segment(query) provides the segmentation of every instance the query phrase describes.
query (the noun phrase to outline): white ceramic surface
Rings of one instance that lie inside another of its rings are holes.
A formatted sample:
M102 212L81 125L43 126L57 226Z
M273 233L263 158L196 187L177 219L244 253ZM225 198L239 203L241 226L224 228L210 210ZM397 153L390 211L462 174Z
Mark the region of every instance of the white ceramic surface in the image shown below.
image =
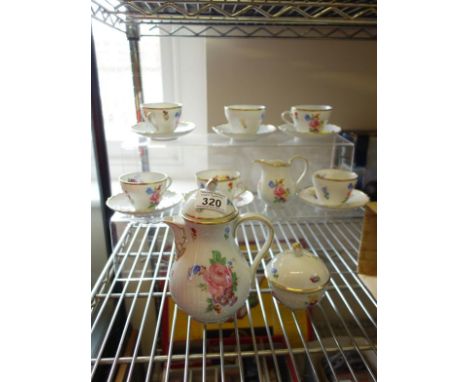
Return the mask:
M319 132L326 126L331 115L333 108L328 105L297 105L291 107L289 111L284 111L281 115L282 119L288 124L292 124L297 131L304 132Z
M174 140L184 135L188 134L194 130L196 126L194 123L185 121L180 121L178 125L174 131L168 132L160 132L154 129L152 125L146 122L141 122L131 127L133 132L142 136L147 137L153 140L167 141L168 140Z
M172 179L165 173L153 172L131 172L120 176L119 179L121 187L136 211L140 212L144 212L153 210L157 207L166 191L172 183Z
M212 130L217 134L225 137L230 138L236 141L253 141L258 139L258 138L266 136L275 132L276 131L276 127L272 125L260 125L259 129L254 133L238 133L233 129L231 125L227 124L222 124L224 125L220 125L212 127Z
M321 298L330 279L330 274L325 264L321 259L310 252L303 249L299 243L293 243L293 249L284 251L275 256L268 264L266 268L266 275L272 290L272 294L281 302L292 310L303 309L318 302Z
M256 134L265 117L266 107L262 105L229 105L224 107L225 116L234 133L241 134Z
M258 194L265 203L272 204L282 205L288 202L296 193L297 185L304 177L308 169L309 164L307 159L296 155L289 159L289 161L275 160L255 160L255 162L261 166L261 175L257 185ZM293 179L292 168L292 163L296 160L300 160L304 162L304 168L301 174L297 179Z
M332 135L337 134L343 130L339 126L331 124L327 124L321 131L317 132L308 132L310 131L302 132L296 130L293 125L289 124L284 124L277 127L282 132L288 135L302 139L320 139L332 136Z
M179 122L181 116L182 110L182 104L176 103L147 103L142 105L143 116L146 122L151 124L157 132L162 133L169 133L173 132L176 128Z
M330 209L340 209L344 210L357 208L365 206L370 200L368 196L363 192L359 190L354 189L351 194L347 201L341 205L335 206L324 205L318 198L316 192L315 187L311 186L300 191L298 195L300 199L304 202L313 206L318 207Z
M320 201L323 205L336 206L346 203L355 187L358 177L358 176L355 172L338 169L323 169L315 172L312 177L313 182L317 196Z
M215 191L220 192L224 194L232 201L238 196L245 192L246 188L241 181L240 176L240 172L236 170L228 169L209 169L196 172L197 186L201 189L205 189L207 184L210 179L215 180Z
M267 252L273 239L274 231L270 221L261 215L251 214L240 215L235 207L229 206L226 212L219 212L195 207L198 190L191 194L182 209L182 216L167 217L163 220L171 227L175 238L176 250L176 257L169 274L169 287L172 297L179 307L198 321L206 323L223 322L230 318L244 305L261 259ZM242 223L249 220L259 221L265 225L268 231L268 236L264 244L257 254L251 267L246 260L242 255L235 241L236 228Z
M116 195L109 197L106 202L107 206L114 211L124 214L136 217L145 217L152 216L161 212L178 204L182 199L182 195L173 191L167 190L161 200L159 204L152 210L141 212L137 211L134 207L130 202L128 198L124 193L120 193Z

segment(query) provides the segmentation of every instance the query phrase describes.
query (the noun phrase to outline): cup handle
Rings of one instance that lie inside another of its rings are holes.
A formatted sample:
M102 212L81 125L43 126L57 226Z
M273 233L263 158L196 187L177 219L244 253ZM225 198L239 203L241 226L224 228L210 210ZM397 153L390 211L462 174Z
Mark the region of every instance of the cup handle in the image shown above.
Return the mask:
M169 175L166 180L166 185L164 191L167 191L172 184L172 179Z
M308 170L309 166L309 163L307 159L299 155L296 155L291 158L290 158L289 162L290 166L294 160L303 160L305 165L303 170L299 177L296 181L296 187L302 180L306 174Z
M159 129L158 125L154 122L153 123L152 116L154 112L149 112L147 115L146 120L150 122L153 128L157 131L159 131Z
M264 216L252 213L247 213L241 215L234 225L233 230L234 234L234 238L237 239L237 229L240 224L246 221L252 220L253 221L258 221L262 223L267 227L268 231L268 235L265 242L257 254L251 266L252 270L252 278L251 282L254 282L256 276L256 272L261 260L265 255L269 249L272 243L274 235L274 229L271 222Z
M288 123L286 124L294 125L294 121L293 121L291 112L289 111L285 111L281 113L281 116L284 122Z
M233 196L235 198L236 198L240 196L242 194L247 191L247 189L243 183L239 182L237 185L237 187L239 190L240 191Z

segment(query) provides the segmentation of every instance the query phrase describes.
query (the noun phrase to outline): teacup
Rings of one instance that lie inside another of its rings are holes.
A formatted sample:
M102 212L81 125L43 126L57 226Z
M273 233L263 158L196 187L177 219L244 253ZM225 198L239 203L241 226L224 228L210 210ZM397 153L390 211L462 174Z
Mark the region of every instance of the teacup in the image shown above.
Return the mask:
M358 177L356 173L349 171L337 169L323 169L315 172L313 175L313 181L317 197L323 205L333 206L337 206L345 203L349 198L356 185Z
M327 124L333 110L332 106L326 105L298 105L291 107L290 111L284 111L281 115L282 119L287 123L293 125L298 132L313 132L317 133L323 130Z
M222 193L232 202L235 198L239 196L247 190L240 180L240 172L235 170L229 169L221 169L219 170L205 170L197 172L196 175L198 188L205 189L208 181L212 179L215 180L216 188L215 186L215 191Z
M132 172L120 176L119 178L122 189L129 199L135 210L140 212L152 210L156 208L160 202L165 191L169 188L172 183L172 179L167 174L156 172Z
M242 134L256 134L261 124L263 123L266 109L266 107L262 105L230 105L224 107L225 115L227 120L232 128L232 132Z
M151 124L155 128L157 132L168 133L173 132L176 128L180 119L182 111L182 104L176 103L149 103L142 105L142 110L145 121Z

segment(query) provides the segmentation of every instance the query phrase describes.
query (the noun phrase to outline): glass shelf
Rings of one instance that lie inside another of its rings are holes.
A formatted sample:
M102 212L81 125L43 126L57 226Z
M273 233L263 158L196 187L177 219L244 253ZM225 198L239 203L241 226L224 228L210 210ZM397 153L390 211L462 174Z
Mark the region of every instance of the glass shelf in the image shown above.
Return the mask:
M316 138L304 139L289 136L279 131L277 131L264 137L260 137L254 141L237 141L212 133L205 134L197 133L188 134L175 140L160 141L140 136L134 133L130 133L122 143L122 148L132 150L136 149L143 146L150 148L187 147L221 147L225 148L248 147L326 147L334 146L347 147L354 147L353 143L342 136L337 134L320 136Z

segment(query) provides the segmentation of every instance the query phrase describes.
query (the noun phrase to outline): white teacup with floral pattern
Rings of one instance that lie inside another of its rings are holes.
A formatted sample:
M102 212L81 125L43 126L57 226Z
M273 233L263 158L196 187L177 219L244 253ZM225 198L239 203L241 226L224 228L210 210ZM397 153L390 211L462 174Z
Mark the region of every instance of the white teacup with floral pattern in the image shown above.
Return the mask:
M349 198L354 189L357 182L358 176L356 173L349 171L338 169L323 169L315 172L313 175L313 181L317 197L322 204L330 206L337 206L345 203Z
M298 105L291 107L290 111L284 111L281 115L282 119L287 123L293 125L298 132L307 132L318 133L322 131L327 124L333 110L332 106L326 105Z
M143 116L146 122L151 124L157 132L164 133L168 133L173 132L176 128L179 122L181 116L182 110L182 104L176 103L150 103L146 104L143 104L142 107Z
M214 170L210 169L197 172L196 175L198 188L205 189L208 181L213 180L215 183L215 190L227 196L228 199L232 202L235 198L239 196L243 193L247 191L240 179L240 172L235 170L230 169L226 169Z
M161 200L163 195L172 183L172 179L167 174L156 172L132 172L120 176L119 181L120 179L121 188L129 199L136 211L141 212L153 210L157 207Z
M242 134L256 134L261 124L263 123L266 109L266 106L260 105L230 105L224 107L225 115L227 120L231 126L232 132Z

